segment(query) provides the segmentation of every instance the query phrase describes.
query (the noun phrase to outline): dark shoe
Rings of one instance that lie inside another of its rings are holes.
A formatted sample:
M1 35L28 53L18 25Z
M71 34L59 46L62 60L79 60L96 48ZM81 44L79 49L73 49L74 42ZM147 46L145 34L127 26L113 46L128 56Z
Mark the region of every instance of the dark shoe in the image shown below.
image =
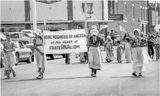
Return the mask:
M125 62L128 63L132 63L129 61Z
M43 75L38 75L40 76L37 77L35 78L40 80L43 79Z
M96 77L96 73L95 75L94 73L92 77Z
M136 73L132 73L133 76L137 77Z
M10 79L10 72L11 74L10 70L5 71L7 72L6 75L7 77L4 79Z
M16 77L16 75L14 71L13 73L13 77Z
M140 72L138 76L142 77L142 74Z
M91 75L93 78L94 73L92 71Z

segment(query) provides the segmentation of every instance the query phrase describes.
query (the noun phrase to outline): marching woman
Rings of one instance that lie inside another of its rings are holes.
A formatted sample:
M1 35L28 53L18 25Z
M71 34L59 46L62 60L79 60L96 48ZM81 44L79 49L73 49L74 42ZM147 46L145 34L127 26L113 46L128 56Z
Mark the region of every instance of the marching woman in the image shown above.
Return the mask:
M7 40L8 41L4 42L4 60L5 58L4 63L4 68L5 70L4 75L8 77L5 78L8 79L10 78L10 73L14 74L13 75L14 78L16 76L15 71L16 58L15 54L15 50L16 46L11 40L9 35L7 33L6 38L7 36Z
M107 36L105 43L105 45L104 46L106 47L104 47L106 52L106 60L107 62L111 62L113 58L113 53L112 55L113 51L113 44L112 40L110 36Z
M45 63L44 59L45 61L45 56L43 50L43 44L44 46L43 41L42 34L41 30L37 30L36 32L36 36L34 42L34 47L35 51L34 49L35 56L35 60L38 68L38 72L39 74L37 78L38 79L43 79L43 77L45 69Z
M140 33L140 29L134 29L134 37L132 39L132 45L131 43L132 51L133 65L133 71L132 75L136 77L137 76L142 76L143 63L144 59L143 55L143 51L141 47L141 40Z
M101 62L100 46L102 39L97 35L99 34L98 30L94 29L92 30L91 31L91 36L89 38L89 45L88 43L89 51L89 55L88 53L89 57L89 67L91 70L91 75L92 77L96 77L97 70L101 70L102 67Z

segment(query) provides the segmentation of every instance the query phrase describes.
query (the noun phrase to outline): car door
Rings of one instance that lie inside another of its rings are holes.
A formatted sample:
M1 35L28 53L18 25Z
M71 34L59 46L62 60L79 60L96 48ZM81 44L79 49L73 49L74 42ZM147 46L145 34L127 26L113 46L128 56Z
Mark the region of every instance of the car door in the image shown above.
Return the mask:
M19 49L20 47L19 52L19 57L22 58L28 58L30 55L30 51L24 46L23 42L19 42Z

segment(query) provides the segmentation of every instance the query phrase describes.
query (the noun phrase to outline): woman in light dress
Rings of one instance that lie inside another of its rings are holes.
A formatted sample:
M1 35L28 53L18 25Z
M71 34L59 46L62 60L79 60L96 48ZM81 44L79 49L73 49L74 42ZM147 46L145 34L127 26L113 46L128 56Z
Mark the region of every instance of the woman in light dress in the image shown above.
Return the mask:
M130 39L128 38L127 37L124 44L125 54L126 63L131 63L131 48Z
M13 75L14 78L16 76L15 71L16 58L15 54L15 50L16 46L14 42L12 41L11 40L9 35L7 33L6 38L7 36L7 40L8 41L4 42L4 64L3 62L4 66L4 70L5 70L4 74L6 77L6 79L9 79L10 77L10 73L14 74Z
M91 36L89 38L89 45L88 43L89 51L89 55L88 53L89 57L88 55L89 59L89 67L91 70L91 75L92 77L96 77L97 70L101 70L102 67L101 58L100 48L101 42L102 39L97 35L99 34L98 30L94 29L92 30L91 31Z
M132 45L132 51L133 65L133 71L132 75L136 77L137 76L142 76L143 68L143 64L149 63L148 62L149 56L146 50L143 48L144 44L148 43L147 42L146 40L146 43L144 43L143 38L142 38L140 33L141 33L140 29L134 29L134 37L132 38L132 42L131 47Z
M126 63L130 63L131 61L131 43L130 45L131 39L130 41L131 38L129 34L130 33L125 33L125 35L123 39L125 42L124 43L124 47L125 55Z
M106 52L106 60L107 62L111 62L113 59L113 44L112 40L110 36L107 36L104 47Z

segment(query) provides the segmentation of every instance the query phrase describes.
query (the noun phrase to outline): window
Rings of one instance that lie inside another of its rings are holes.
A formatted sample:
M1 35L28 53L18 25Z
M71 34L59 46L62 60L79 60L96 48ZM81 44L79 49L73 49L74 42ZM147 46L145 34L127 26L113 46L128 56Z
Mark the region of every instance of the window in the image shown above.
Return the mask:
M115 0L116 6L115 10L116 8L116 14L118 14L118 0Z
M23 44L21 43L23 42L19 42L19 44L20 48L24 48Z
M146 20L146 16L147 16L146 12L147 8L145 7L143 7L144 15L144 20Z
M124 19L127 19L127 4L128 3L124 2Z
M11 34L10 37L13 38L20 38L19 34L15 33L13 34Z
M132 15L134 21L135 19L135 7L133 3L132 5Z
M141 14L141 20L143 20L143 8L144 7L140 6Z

